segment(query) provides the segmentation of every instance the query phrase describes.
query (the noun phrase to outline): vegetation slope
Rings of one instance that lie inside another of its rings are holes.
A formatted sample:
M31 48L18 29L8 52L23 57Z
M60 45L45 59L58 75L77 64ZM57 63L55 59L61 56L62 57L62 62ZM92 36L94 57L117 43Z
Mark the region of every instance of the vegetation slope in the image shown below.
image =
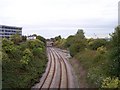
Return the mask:
M90 87L105 88L120 88L120 26L117 26L115 29L114 33L110 34L111 38L110 40L102 39L104 38L100 38L92 39L94 38L87 39L84 34L84 31L80 29L79 29L75 35L71 35L66 39L62 39L59 35L58 37L54 39L55 45L57 47L69 50L72 57L77 59L78 60L79 60L80 65L81 65L86 69L87 73L86 78L88 83Z
M40 78L45 69L47 61L46 52L45 43L45 39L43 37L39 36L37 38L39 39L31 40L26 40L26 36L22 36L22 37L17 34L15 35L14 35L9 39L3 38L2 43L2 76L2 87L5 88L30 88L34 83L39 81L39 76Z

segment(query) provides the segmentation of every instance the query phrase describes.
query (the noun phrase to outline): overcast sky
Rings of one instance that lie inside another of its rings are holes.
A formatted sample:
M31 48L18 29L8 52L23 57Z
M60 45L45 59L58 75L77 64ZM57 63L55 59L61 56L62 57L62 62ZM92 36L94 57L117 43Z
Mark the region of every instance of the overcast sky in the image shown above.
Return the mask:
M76 33L78 29L83 29L85 33L86 37L95 37L94 32L97 36L98 37L105 37L109 36L109 33L111 33L115 30L114 29L118 24L118 1L120 0L0 0L0 24L4 25L8 25L17 26L23 27L22 35L38 34L47 38L53 37L59 35L66 38L68 36Z

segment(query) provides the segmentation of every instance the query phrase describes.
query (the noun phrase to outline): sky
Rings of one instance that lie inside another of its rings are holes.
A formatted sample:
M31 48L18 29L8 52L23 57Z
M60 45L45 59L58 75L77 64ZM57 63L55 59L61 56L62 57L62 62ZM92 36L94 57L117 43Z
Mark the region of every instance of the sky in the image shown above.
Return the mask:
M109 33L110 33L114 32L114 28L118 25L118 4L119 0L0 0L0 24L2 25L6 25L22 27L22 34L24 35L28 35L35 34L40 35L46 38L51 38L60 35L65 38L66 38L70 35L74 35L77 31L79 29L83 29L85 33L85 36L89 38L91 37L95 38L96 37L109 37Z

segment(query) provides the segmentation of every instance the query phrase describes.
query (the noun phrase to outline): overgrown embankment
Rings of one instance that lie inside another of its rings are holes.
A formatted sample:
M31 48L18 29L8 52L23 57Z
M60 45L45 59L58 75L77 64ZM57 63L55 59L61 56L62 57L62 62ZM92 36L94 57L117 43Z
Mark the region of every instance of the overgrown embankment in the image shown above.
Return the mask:
M27 40L22 41L21 37L18 35L14 36L13 36L14 38L10 37L12 38L9 40L5 38L3 38L2 43L2 84L3 88L30 88L35 82L39 82L38 81L45 69L47 61L46 52L45 43L41 40L38 39L34 40Z
M80 65L84 68L87 74L85 78L86 78L87 83L89 87L106 88L116 88L120 87L120 66L120 34L120 27L119 25L116 29L115 27L115 32L111 34L111 39L109 40L99 38L95 39L92 38L88 39L84 36L84 34L83 30L78 30L78 32L74 35L69 36L68 38L64 40L65 41L59 39L55 41L55 46L65 48L70 51L71 56L79 61Z

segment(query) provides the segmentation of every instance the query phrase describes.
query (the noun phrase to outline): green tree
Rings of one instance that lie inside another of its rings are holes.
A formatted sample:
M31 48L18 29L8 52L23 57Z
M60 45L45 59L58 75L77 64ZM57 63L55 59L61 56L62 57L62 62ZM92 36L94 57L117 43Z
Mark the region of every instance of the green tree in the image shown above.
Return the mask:
M82 29L78 29L77 33L76 34L77 37L82 39L86 38L85 37L84 33Z
M83 30L79 29L78 29L77 33L73 36L72 35L68 37L66 41L65 46L69 48L71 56L73 56L77 54L79 52L84 50L86 46L86 41Z
M74 36L72 35L71 35L66 39L65 46L67 48L68 48L72 45L74 40Z
M21 63L24 65L30 64L28 63L32 60L32 56L33 56L30 50L29 49L25 49L23 53L23 58L22 56Z
M111 41L112 45L112 48L110 54L110 63L111 61L110 67L111 67L110 71L112 75L119 77L120 80L120 26L118 26L115 28L115 32L113 33L112 33L111 37L112 37Z
M43 37L39 35L35 37L37 38L35 39L38 39L46 44L46 39Z
M22 41L22 37L18 34L14 34L16 35L13 35L10 37L11 41L15 42L14 43L14 44L18 44Z
M107 42L105 39L92 39L88 41L88 48L92 49L93 50L98 50L96 49L102 46L106 46Z
M22 36L22 41L26 42L25 41L27 40L27 36Z
M36 47L36 48L39 47L44 48L44 43L41 41L37 39L35 40L28 40L27 43L28 48L32 49Z
M59 36L56 36L55 39L57 41L61 39L61 38L60 34Z
M29 88L35 84L35 82L38 82L40 76L41 76L45 69L45 66L47 62L46 52L44 44L45 43L40 40L36 39L37 40L29 40L22 42L20 42L16 43L16 40L12 38L12 42L10 39L4 38L3 37L2 44L2 75L3 75L2 80L2 87L5 88ZM0 58L1 56L1 51L0 53Z

